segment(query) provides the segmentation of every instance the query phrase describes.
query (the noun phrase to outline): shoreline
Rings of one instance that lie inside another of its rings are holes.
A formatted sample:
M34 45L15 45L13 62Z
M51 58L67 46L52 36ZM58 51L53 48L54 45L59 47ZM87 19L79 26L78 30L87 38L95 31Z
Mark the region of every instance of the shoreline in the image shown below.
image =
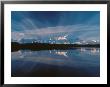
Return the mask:
M83 44L85 45L81 44L56 44L42 43L26 43L22 44L15 42L11 42L11 51L14 52L12 51L25 50L34 50L32 51L36 50L35 51L39 50L37 51L42 50L61 50L74 49L85 47L99 48L100 48L100 44Z

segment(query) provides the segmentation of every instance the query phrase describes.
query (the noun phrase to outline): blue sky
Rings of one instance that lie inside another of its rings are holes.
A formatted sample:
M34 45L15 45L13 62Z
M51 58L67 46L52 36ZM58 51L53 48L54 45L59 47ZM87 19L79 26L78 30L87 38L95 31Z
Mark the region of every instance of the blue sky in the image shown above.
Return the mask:
M61 35L68 34L68 38L73 39L73 40L77 38L86 39L98 39L99 41L100 35L100 12L98 11L12 11L11 14L11 23L12 35L12 39L20 40L20 39L24 38L28 38L35 39L39 38L46 39L42 37L46 37L52 34L58 34L60 36L59 32ZM65 34L62 34L63 33Z

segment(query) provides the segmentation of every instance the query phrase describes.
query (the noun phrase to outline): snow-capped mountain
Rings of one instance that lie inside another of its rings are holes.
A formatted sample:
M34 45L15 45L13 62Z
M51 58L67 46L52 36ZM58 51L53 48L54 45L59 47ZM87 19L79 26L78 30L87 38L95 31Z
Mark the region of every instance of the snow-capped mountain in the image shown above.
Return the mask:
M91 39L93 38L89 39L84 39L76 36L75 34L75 37L73 33L58 33L56 34L51 34L44 36L40 36L36 38L32 39L33 38L23 38L20 40L19 41L15 40L12 39L12 42L27 43L38 43L36 42L40 43L44 43L59 44L99 44L100 42L97 38L93 39L95 38Z

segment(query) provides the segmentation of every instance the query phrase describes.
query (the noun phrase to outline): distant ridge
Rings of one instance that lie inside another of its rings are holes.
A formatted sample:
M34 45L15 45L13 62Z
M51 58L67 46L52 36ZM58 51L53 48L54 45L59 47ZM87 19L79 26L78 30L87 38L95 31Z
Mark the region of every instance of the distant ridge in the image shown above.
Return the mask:
M81 44L56 44L42 43L36 43L38 42L34 43L21 43L23 44L16 42L11 42L11 51L14 52L12 51L23 50L52 50L56 49L57 50L61 50L72 49L82 47L98 47L99 49L100 45L101 44L85 44L87 45L83 44L85 45Z

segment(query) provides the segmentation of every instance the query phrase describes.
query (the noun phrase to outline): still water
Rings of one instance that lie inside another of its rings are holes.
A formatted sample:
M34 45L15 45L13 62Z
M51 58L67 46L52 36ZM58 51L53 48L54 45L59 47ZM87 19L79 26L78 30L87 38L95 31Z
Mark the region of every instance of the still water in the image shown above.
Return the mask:
M63 50L49 50L35 51L25 50L21 50L14 52L11 53L11 62L12 60L11 67L11 72L12 76L17 77L96 77L100 76L100 49L98 48L77 48L79 49Z

